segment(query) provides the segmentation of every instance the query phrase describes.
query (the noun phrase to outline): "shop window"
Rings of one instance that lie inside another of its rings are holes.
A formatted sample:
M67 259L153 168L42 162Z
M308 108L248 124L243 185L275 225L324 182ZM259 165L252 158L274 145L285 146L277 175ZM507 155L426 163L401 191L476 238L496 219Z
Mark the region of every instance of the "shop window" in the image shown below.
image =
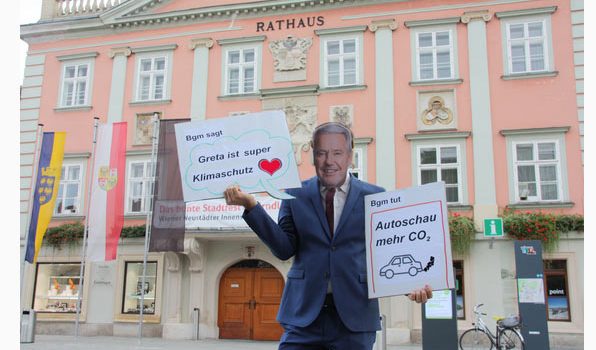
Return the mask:
M567 267L567 260L544 260L544 280L548 314L547 316L549 321L571 321L568 284Z
M121 314L140 314L141 300L143 290L144 288L143 309L143 314L154 315L155 309L157 274L157 262L153 261L147 262L145 277L143 282L143 262L135 261L127 261L125 264L124 279L124 286Z
M463 261L459 260L454 260L453 264L455 272L456 292L456 311L457 319L465 319L465 306L464 283L464 278Z
M51 263L38 263L36 272L34 292L33 309L41 313L76 313L76 304L79 293L79 289L80 271L81 265L77 263L65 263L61 264Z

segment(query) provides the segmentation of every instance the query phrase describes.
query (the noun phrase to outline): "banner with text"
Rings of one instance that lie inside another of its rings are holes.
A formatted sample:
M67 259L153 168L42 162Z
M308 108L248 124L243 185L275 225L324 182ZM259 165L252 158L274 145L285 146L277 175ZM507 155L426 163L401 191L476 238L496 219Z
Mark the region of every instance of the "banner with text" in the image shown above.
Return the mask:
M162 201L156 202L153 217L154 228L167 229L181 226L183 222L186 229L210 230L245 229L250 229L242 218L244 208L240 206L227 205L224 199L211 199L207 200L186 203L177 201ZM273 220L277 222L278 215L281 201L272 197L264 195L257 195L256 198Z
M237 184L244 192L267 192L272 196L280 199L293 198L279 190L301 186L291 140L283 111L268 111L238 116L175 124L183 193L185 202L223 197L223 192L229 185Z
M384 192L365 196L365 217L367 268L369 298L373 298L406 294L427 284L435 290L451 289L455 287L453 272L444 182L437 182L420 186L389 192Z

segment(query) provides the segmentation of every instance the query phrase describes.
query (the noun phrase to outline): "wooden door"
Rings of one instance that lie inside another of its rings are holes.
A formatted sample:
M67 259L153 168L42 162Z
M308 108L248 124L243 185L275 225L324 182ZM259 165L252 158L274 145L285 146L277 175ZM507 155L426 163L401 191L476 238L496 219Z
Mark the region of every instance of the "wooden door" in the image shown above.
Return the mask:
M279 340L283 332L283 329L276 320L284 285L284 280L280 273L274 268L263 268L255 270L254 294L256 303L253 315L253 339L258 340Z
M230 268L223 275L220 282L219 296L218 325L221 339L251 339L252 321L252 315L250 307L250 300L252 299L253 291L254 269L238 268Z
M224 339L279 340L283 331L276 319L284 284L283 277L275 268L238 268L232 267L225 272L220 281L218 316L219 338Z

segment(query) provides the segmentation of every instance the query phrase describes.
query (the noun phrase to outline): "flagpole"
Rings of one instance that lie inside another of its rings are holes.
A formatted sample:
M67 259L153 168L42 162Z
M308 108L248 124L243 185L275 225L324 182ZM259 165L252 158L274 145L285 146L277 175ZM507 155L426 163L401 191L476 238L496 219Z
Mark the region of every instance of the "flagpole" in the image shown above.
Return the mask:
M91 165L90 167L91 171L89 172L90 176L88 183L87 207L85 219L85 229L83 239L81 261L76 306L75 336L78 340L79 332L79 326L81 307L82 284L85 261L86 256L87 240L89 228L89 219L90 211L91 195L93 184L94 173L95 155L96 144L97 142L98 125L99 117L94 117L92 152Z
M25 270L26 254L27 247L29 239L29 235L31 220L31 214L37 182L37 174L39 170L39 164L40 152L41 148L40 145L42 144L43 128L44 124L39 123L37 133L36 139L37 141L35 145L34 156L32 167L33 168L31 190L29 194L29 199L27 215L27 219L24 245L21 249L22 262L21 260L20 288L21 300L22 300L24 274ZM22 312L22 303L20 303L21 314Z
M140 310L138 332L138 342L141 343L142 339L143 317L145 290L147 263L148 252L151 232L151 228L153 209L153 202L155 185L156 169L156 150L158 146L159 124L159 114L154 112L153 119L153 131L152 142L151 165L151 174L153 174L154 180L151 186L151 191L152 197L150 201L146 221L145 244L144 249L143 272L141 278L141 289Z

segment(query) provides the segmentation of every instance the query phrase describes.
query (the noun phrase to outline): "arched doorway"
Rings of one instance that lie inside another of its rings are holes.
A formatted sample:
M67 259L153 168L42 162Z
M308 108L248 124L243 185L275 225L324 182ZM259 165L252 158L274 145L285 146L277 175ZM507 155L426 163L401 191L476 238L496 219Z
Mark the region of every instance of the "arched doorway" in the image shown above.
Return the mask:
M283 332L282 328L276 320L278 310L284 285L283 276L270 264L261 260L244 260L232 266L225 271L220 281L219 292L218 319L219 339L279 340Z

